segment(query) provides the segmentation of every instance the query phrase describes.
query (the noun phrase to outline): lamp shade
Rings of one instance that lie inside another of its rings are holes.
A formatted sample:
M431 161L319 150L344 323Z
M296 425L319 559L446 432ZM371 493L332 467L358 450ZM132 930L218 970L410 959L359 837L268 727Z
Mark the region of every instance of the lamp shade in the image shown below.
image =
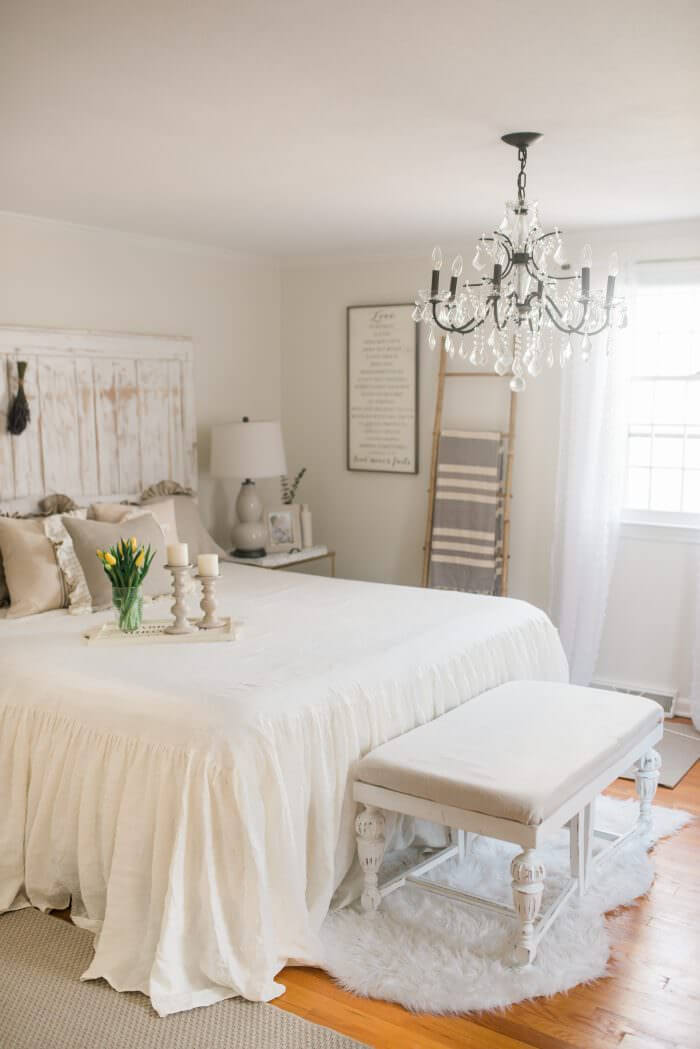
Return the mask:
M222 478L233 477L247 479L263 478L284 475L287 470L281 427L279 421L250 421L218 424L212 430L211 469L212 476Z

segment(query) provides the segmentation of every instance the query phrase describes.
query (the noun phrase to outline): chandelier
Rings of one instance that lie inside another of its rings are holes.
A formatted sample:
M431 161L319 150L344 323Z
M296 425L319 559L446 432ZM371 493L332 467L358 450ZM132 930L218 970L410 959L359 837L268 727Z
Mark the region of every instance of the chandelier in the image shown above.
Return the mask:
M507 202L504 218L492 236L481 235L471 264L477 273L488 269L477 281L460 283L464 261L459 254L452 261L449 289L441 291L440 280L443 258L439 246L433 250L431 288L419 292L412 319L426 323L429 348L437 347L437 328L447 333L443 346L448 356L467 358L474 367L484 367L490 360L497 375L511 374L510 389L519 393L526 387L526 376L537 377L545 366L552 367L557 356L562 368L577 351L583 361L590 359L594 338L607 329L607 353L612 351L615 330L627 326L627 313L624 299L614 297L619 266L616 252L610 256L606 291L591 291L592 252L589 244L583 248L580 271L570 274L560 230L556 227L550 232L541 231L537 203L526 198L526 165L529 146L541 137L540 133L521 132L503 135L501 140L518 149L517 199ZM463 338L472 335L471 351Z

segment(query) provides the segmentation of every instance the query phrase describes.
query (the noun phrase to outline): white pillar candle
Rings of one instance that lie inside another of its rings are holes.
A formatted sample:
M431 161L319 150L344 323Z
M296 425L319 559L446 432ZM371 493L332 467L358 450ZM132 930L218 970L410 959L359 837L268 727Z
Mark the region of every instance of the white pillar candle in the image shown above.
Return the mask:
M214 577L219 575L219 559L217 554L200 554L197 559L198 573L201 576Z
M166 546L167 560L168 564L175 567L182 566L186 566L189 564L188 545L185 543L176 543Z

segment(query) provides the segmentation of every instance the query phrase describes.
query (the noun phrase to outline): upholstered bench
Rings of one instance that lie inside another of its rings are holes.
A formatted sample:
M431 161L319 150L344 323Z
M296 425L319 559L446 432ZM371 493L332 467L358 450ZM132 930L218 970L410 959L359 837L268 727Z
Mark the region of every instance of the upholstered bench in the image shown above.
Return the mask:
M656 703L640 697L552 682L516 681L488 691L448 713L373 750L357 764L353 797L366 806L356 819L358 856L364 872L363 908L371 914L379 907L382 897L408 883L445 896L516 915L517 931L511 961L518 966L531 963L539 942L573 892L583 893L599 861L635 833L648 832L661 761L653 746L663 735L663 712ZM426 872L456 855L465 856L471 832L518 844L523 850L511 863L514 908L422 878ZM452 843L381 886L377 880L386 845L384 810L422 818L450 828ZM625 836L594 830L594 808L597 795L635 762L640 814L637 826ZM571 879L546 912L540 915L545 871L535 852L540 843L566 826L570 835ZM608 839L608 848L593 855L593 837Z

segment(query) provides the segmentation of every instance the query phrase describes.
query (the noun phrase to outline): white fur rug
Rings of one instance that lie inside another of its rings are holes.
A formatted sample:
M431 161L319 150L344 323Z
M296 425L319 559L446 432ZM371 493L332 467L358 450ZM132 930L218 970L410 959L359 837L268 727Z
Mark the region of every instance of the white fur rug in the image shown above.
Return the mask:
M570 901L541 943L534 965L520 972L505 966L500 959L514 932L514 920L406 886L387 896L375 918L366 918L357 904L329 914L321 932L325 955L324 967L347 989L359 995L398 1002L408 1009L436 1013L464 1012L500 1008L528 998L551 995L605 975L611 948L604 913L646 894L653 880L653 864L641 839L633 839L602 865L596 880L583 899ZM451 860L426 877L511 904L509 861L520 849L485 837L474 837L466 861ZM543 909L569 876L568 832L564 831L539 851L547 871ZM621 832L637 820L637 803L601 797L597 808L596 827ZM693 818L686 812L654 806L653 842L678 830ZM386 857L380 880L417 861L415 849L408 855Z

